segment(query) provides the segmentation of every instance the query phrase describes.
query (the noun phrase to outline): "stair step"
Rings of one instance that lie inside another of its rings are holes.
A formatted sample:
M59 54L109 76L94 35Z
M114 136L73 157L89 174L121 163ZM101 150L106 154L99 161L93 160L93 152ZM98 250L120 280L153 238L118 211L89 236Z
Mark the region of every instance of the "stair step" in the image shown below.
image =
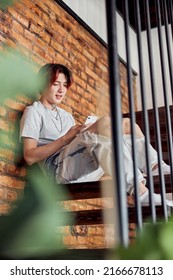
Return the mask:
M166 116L165 107L163 106L159 108L158 107L159 121L159 122L162 127L162 123L164 126L166 122ZM136 121L139 125L143 127L143 115L142 111L137 111L136 114ZM149 124L154 127L154 114L153 109L150 109L146 112L148 112L148 116ZM172 121L173 113L173 107L171 104L169 107L170 111L170 116Z
M164 175L164 179L166 191L166 193L173 193L172 184L171 176L169 173L168 175ZM160 180L159 176L153 176L154 190L156 193L160 193Z
M59 252L61 253L51 253L46 255L42 254L41 255L37 255L34 257L30 257L29 260L103 260L107 259L107 255L108 257L112 251L111 249L107 248L101 248L99 249L64 249ZM5 260L9 259L5 256L1 256L1 259ZM22 256L22 259L26 259L28 258L23 258Z
M160 107L159 109L158 107L159 118L159 122L161 138L165 135L166 137L167 131L166 120L165 107ZM148 112L148 116L149 126L150 136L151 138L155 138L155 127L154 116L153 109L150 109L146 112ZM138 111L135 113L136 119L136 123L139 125L143 132L144 130L143 114L142 111ZM172 105L168 108L170 108L170 116L171 120L173 120L173 107ZM123 113L123 117L130 117L130 114L128 113L124 114ZM173 121L172 121L171 126L173 132Z
M108 224L112 224L114 223L113 216L114 211L111 207L110 209L104 209L104 213L107 218L106 221L103 218L103 209L90 210L74 211L70 212L71 215L73 219L73 224L78 225L92 225L103 224L107 223ZM129 223L136 223L136 211L135 207L129 207L128 209L128 213ZM151 217L151 211L149 206L145 207L142 207L142 217L144 221ZM157 218L159 218L163 217L163 210L162 206L156 206L156 210Z
M98 181L94 182L88 182L82 183L68 184L60 186L59 187L66 191L68 195L67 194L67 199L69 200L84 199L101 198L102 196L102 189L101 191L102 186L101 181ZM108 192L104 193L104 197L110 197L113 182L110 178L109 180L104 180L104 187L107 191ZM171 175L167 174L169 175L164 175L164 179L166 187L166 192L168 193L172 192L171 185ZM155 191L160 194L160 181L159 176L153 176L153 180Z
M98 198L102 197L101 188L101 181L97 181L95 182L89 182L79 183L67 184L59 186L61 188L67 192L67 200L91 199ZM113 180L106 180L108 181L104 181L104 183L107 189L111 189L112 181Z
M52 255L53 254L46 256L39 256L35 259L43 260L41 259L59 260L105 260L106 258L110 253L110 249L105 249L107 248L102 249L103 248L99 249L64 249L61 253Z

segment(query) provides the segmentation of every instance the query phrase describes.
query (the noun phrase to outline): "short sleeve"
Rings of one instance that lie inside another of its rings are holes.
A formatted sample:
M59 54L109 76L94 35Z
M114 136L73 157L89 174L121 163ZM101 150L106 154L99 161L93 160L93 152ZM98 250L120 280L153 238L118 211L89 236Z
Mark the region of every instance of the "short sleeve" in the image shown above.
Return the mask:
M28 108L27 106L20 121L20 142L23 137L25 137L32 138L38 141L39 140L39 136L41 127L41 116L38 112L33 106L29 106Z

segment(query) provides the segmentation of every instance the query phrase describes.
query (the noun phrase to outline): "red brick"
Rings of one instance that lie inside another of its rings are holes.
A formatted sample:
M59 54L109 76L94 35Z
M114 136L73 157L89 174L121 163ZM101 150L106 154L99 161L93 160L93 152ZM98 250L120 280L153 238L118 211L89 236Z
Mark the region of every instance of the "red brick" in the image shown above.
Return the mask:
M25 184L25 182L9 176L4 175L0 175L0 185L4 187L13 188L21 190L24 190Z
M16 201L18 198L18 196L16 192L14 191L8 190L6 196L7 201L10 201L8 202L12 201Z
M45 40L45 43L49 44L51 39L51 37L49 33L48 33L46 29L47 28L43 29L39 32L39 36L41 37L44 42Z
M45 58L45 50L40 48L41 47L37 47L35 44L33 47L33 52L35 52L39 57L44 58Z
M54 12L56 15L57 16L61 18L62 16L63 18L64 10L54 1L49 1L49 4L48 2L46 3L50 10Z
M14 20L13 19L12 26L11 28L15 29L17 32L23 33L24 31L24 27L22 26L23 25L18 22Z
M30 105L32 103L31 99L28 98L28 97L20 95L17 95L16 98L16 100L18 100L25 104L26 105Z
M34 41L35 39L35 34L34 34L30 31L26 29L24 31L24 36L31 41Z
M14 152L10 150L6 149L4 149L0 148L0 157L2 157L3 158L14 162Z
M0 107L0 115L4 117L6 114L6 108L5 108L1 106Z
M34 4L30 2L29 5L30 12L31 10L33 13L34 14L45 21L46 22L48 22L49 18L49 13L45 13L45 11L44 11L38 7L36 6L38 5L32 5Z
M27 28L28 28L30 21L37 22L37 24L43 27L45 26L44 21L33 12L32 12L30 8L27 7L27 5L23 5L23 3L18 1L17 1L14 7L15 7L16 12L17 12L21 11L19 12L21 13L23 17L21 21L21 24L23 20L23 25L24 23ZM18 20L20 21L21 16L20 14L20 18ZM26 22L28 22L27 26L26 23ZM26 1L25 3L27 4ZM28 3L30 4L29 1Z
M5 25L4 23L0 23L1 29L1 33L3 33L7 36L10 36L10 31L11 31L9 27L10 26Z
M94 58L93 56L88 49L84 48L83 49L83 53L85 57L86 55L86 58L93 62L94 64L96 60L95 56Z
M18 114L18 112L16 111L12 111L12 110L8 112L8 120L11 122L16 122Z
M31 22L30 25L29 31L34 34L36 34L40 35L40 33L44 31L44 27L41 26L36 23L38 22Z
M32 48L32 42L25 37L21 34L17 32L15 31L17 30L12 29L11 31L11 35L14 40L19 44L20 44L25 47L31 50Z
M0 129L6 131L7 133L10 129L9 123L5 120L1 119L0 119Z
M0 214L8 214L9 213L11 208L10 205L11 204L6 203L2 203L4 202L0 203Z
M74 82L85 90L86 90L87 86L87 83L77 76L78 75L73 74L74 80Z
M52 39L50 45L61 54L63 51L64 50L62 46L60 41L59 40L57 41L54 39L53 41Z
M9 13L19 22L24 26L27 28L28 28L29 24L29 19L25 17L21 14L20 10L16 10L12 7L9 7L8 10Z
M94 79L90 77L88 77L88 84L94 88L95 87L95 83L96 83Z
M21 104L21 103L14 100L8 99L9 100L5 100L7 101L5 102L8 107L18 111L23 111L26 106L23 104Z
M31 58L33 62L37 63L39 66L46 63L46 57L45 60L37 55L37 53L32 52L31 56L30 54L30 58Z
M41 2L43 1L38 0L33 2L35 3L35 4L38 8L39 6L41 10L48 14L52 13L50 14L52 14L55 12L49 8L46 4L46 3Z
M6 191L4 188L0 187L0 201L4 200L5 199Z
M20 168L15 165L14 163L12 164L1 161L0 162L0 172L5 174L9 174L14 176L25 177L26 175L26 168L24 167L20 167Z
M90 68L86 66L85 69L85 73L96 80L97 81L98 81L100 77L96 74L94 69L95 68L91 69Z
M56 51L54 50L55 49L50 46L46 46L45 51L45 53L49 56L53 58L55 58L56 55Z

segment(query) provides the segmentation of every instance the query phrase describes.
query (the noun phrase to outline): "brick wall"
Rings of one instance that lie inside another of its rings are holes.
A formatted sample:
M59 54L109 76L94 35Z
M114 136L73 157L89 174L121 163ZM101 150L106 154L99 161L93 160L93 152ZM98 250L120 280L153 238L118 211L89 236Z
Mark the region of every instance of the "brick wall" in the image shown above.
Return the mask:
M4 50L4 43L13 48L17 47L25 55L33 60L36 72L44 63L52 62L64 64L72 70L74 78L74 82L63 102L62 107L73 114L77 122L83 122L87 115L96 115L101 116L109 113L109 98L107 49L99 42L87 31L71 16L65 11L54 0L44 0L38 1L24 0L18 2L13 6L8 8L6 11L0 10L0 50ZM7 102L5 106L0 106L0 131L3 132L4 144L0 149L0 214L7 214L11 208L14 201L22 196L25 185L25 178L26 172L25 168L15 164L16 151L14 142L8 136L6 132L15 130L15 121L22 112L26 105L30 104L31 100L23 96L17 96ZM128 112L128 107L126 69L123 63L120 62L120 72L122 96L122 112ZM88 230L92 236L94 231L94 246L99 247L104 245L104 230L97 226L94 230L92 225L92 230ZM79 246L79 237L78 240L71 236L67 243ZM91 201L97 208L98 201ZM83 239L83 243L87 246L87 239ZM134 75L134 89L136 83ZM84 207L88 204L83 202Z

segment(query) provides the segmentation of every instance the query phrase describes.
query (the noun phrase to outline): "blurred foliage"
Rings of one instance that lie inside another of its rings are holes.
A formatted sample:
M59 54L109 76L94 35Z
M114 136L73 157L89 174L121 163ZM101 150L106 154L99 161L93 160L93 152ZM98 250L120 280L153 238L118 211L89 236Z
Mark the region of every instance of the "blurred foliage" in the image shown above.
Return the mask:
M0 8L5 9L9 6L13 5L17 0L0 0Z
M44 81L38 80L37 76L34 71L34 67L33 63L20 53L19 51L8 48L6 48L6 52L1 52L0 55L0 88L1 102L8 98L13 98L17 95L19 94L23 94L26 96L31 98L36 96L43 82Z
M52 182L50 178L43 177L43 176L37 165L28 169L28 178L24 197L19 201L17 203L11 212L4 221L3 225L0 229L0 256L7 258L23 258L38 257L42 255L47 256L51 254L57 253L61 250L64 249L62 240L63 236L61 232L61 226L68 224L70 223L69 215L61 208L61 201L66 198L64 191Z
M113 251L109 257L110 259L129 260L173 260L173 216L171 216L167 222L163 221L162 219L155 224L149 221L144 225L142 232L137 232L137 237L134 244L129 246L128 248L122 247L124 246L119 246Z
M11 209L11 213L3 218L1 215L0 234L0 258L10 258L14 259L23 258L38 258L42 256L48 256L52 254L58 254L64 248L63 245L62 225L68 225L71 221L69 215L65 212L61 206L61 202L65 196L65 192L49 178L45 177L38 166L35 165L31 167L27 167L27 180L23 198L15 202ZM37 76L34 70L34 65L28 58L23 56L18 50L14 50L6 47L3 52L0 53L0 105L5 106L6 99L14 99L18 94L29 97L30 100L36 99L38 92L44 81L38 80ZM10 131L1 131L0 136L0 142L1 148L11 147L20 161L22 158L22 147L19 141L19 118Z

